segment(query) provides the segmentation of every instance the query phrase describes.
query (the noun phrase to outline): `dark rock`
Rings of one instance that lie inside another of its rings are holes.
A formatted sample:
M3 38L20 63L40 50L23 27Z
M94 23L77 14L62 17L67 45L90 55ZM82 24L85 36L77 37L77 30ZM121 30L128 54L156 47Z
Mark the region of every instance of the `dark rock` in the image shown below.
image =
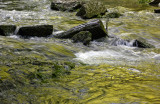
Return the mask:
M104 37L108 36L107 33L106 29L105 29L103 24L101 20L97 19L96 19L94 20L93 20L87 23L83 24L80 25L72 28L65 32L61 33L55 35L56 38L64 38L62 39L72 38L73 36L81 31L89 31L92 35L92 40L98 39Z
M133 40L133 45L134 47L145 48L156 48L154 46L150 44L143 40L139 40L135 39L137 40Z
M160 9L155 9L154 12L156 13L160 13Z
M77 13L76 16L80 16L81 18L88 19L101 16L105 14L107 11L106 6L105 8L105 4L104 6L101 2L93 1L89 1L91 2L87 2L84 4L83 5Z
M82 31L78 33L73 36L72 39L74 43L81 42L85 45L89 45L89 44L92 39L92 34L88 31Z
M154 6L159 6L160 0L151 0L153 1L149 3L149 5Z
M0 35L5 36L9 36L10 34L14 34L15 30L16 30L16 26L14 25L0 25Z
M22 36L25 37L37 36L38 37L46 37L52 34L53 30L53 26L51 25L38 25L34 26L30 26L22 27L19 29L17 34Z
M81 8L82 5L81 4L78 0L61 0L63 1L58 0L54 0L51 4L51 8L52 10L65 11L71 11L69 12L74 11L75 11L80 8Z
M109 13L105 16L108 18L118 18L123 15L117 12L112 12L110 13Z
M125 36L121 37L117 37L113 38L110 40L110 44L113 45L117 46L118 45L123 45L131 47L146 48L155 48L155 46L154 46L149 43L143 38L133 34L132 34Z

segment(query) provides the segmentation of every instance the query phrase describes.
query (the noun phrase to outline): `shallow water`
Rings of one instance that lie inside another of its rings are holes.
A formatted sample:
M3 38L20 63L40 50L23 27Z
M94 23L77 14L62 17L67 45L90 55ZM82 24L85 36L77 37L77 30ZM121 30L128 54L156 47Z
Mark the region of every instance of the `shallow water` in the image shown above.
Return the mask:
M108 27L108 31L111 36L115 35L119 37L124 37L131 34L135 34L142 37L150 43L154 45L157 48L143 49L135 47L130 47L122 45L114 46L110 45L106 42L92 42L89 47L84 46L80 43L73 43L69 40L65 40L46 38L38 38L34 37L29 39L22 39L14 35L6 37L0 36L0 81L7 81L14 84L15 88L10 89L6 82L6 87L4 91L0 90L0 101L5 104L29 103L32 104L158 104L160 101L160 37L160 14L153 13L153 9L157 7L142 7L134 1L127 3L129 4L123 3L127 1L120 0L116 1L104 0L100 0L108 5L108 12L117 11L124 15L119 18L109 20ZM41 24L50 24L54 26L55 31L64 31L70 28L89 21L90 20L83 20L80 18L75 16L75 12L73 13L54 11L50 10L50 1L46 0L31 0L27 1L23 0L2 0L0 3L0 24L14 24L19 26ZM49 78L53 64L56 60L61 61L76 62L76 67L71 70L71 74L62 76L58 78ZM35 73L36 77L32 81L26 76L31 73ZM103 23L106 24L106 18L102 18Z

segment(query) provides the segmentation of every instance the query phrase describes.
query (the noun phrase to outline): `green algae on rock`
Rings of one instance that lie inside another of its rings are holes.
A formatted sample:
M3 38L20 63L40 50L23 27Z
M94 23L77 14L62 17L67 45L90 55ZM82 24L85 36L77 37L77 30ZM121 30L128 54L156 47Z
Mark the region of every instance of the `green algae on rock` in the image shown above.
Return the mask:
M88 19L97 17L105 14L107 10L105 5L103 5L103 3L96 1L89 1L91 2L86 2L79 10L76 15L81 17L85 19Z
M72 39L74 43L79 42L81 42L85 45L89 45L89 44L92 39L92 34L88 31L82 31L78 33L73 36Z
M112 18L118 18L123 15L117 12L112 12L107 14L103 17Z

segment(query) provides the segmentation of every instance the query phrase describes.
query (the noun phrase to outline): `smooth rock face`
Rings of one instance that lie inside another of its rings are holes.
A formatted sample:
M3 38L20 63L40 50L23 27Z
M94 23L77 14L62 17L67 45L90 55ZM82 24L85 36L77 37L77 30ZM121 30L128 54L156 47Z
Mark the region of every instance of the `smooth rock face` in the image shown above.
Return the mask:
M80 9L77 13L76 16L80 16L81 18L88 19L100 16L104 15L107 11L106 6L105 8L105 4L104 6L101 2L93 1L89 1L91 2L86 2Z
M150 6L159 6L160 0L154 0L148 4L152 5Z
M74 11L75 11L80 8L81 8L81 3L77 0L54 0L51 4L51 8L52 10L65 11L71 11L69 12Z
M16 30L16 26L14 25L0 25L0 35L5 36L9 36L10 34L14 34L15 30Z
M155 9L154 12L156 13L160 13L160 9Z
M53 30L53 26L51 25L37 25L35 26L30 26L22 27L19 29L17 34L22 36L23 37L29 37L33 36L42 37L46 37L52 34Z
M73 36L72 39L74 43L81 42L85 45L89 45L90 42L92 38L92 34L88 31L82 31L78 33Z
M73 36L81 31L89 31L92 35L92 40L98 39L104 37L108 36L107 33L106 29L105 29L103 24L101 20L97 19L96 19L94 20L93 20L87 23L83 24L80 25L72 28L65 32L58 34L55 35L56 38L64 38L62 39L72 38Z

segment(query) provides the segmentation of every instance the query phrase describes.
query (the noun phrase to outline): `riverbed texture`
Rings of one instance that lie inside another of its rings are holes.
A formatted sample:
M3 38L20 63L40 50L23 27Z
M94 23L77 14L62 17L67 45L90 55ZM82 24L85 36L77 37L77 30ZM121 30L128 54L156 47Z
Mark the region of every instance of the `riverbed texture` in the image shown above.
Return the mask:
M150 1L152 0L67 0L0 0L0 104L160 104L160 13L154 11L160 9L156 3L160 3L160 1L156 0Z

